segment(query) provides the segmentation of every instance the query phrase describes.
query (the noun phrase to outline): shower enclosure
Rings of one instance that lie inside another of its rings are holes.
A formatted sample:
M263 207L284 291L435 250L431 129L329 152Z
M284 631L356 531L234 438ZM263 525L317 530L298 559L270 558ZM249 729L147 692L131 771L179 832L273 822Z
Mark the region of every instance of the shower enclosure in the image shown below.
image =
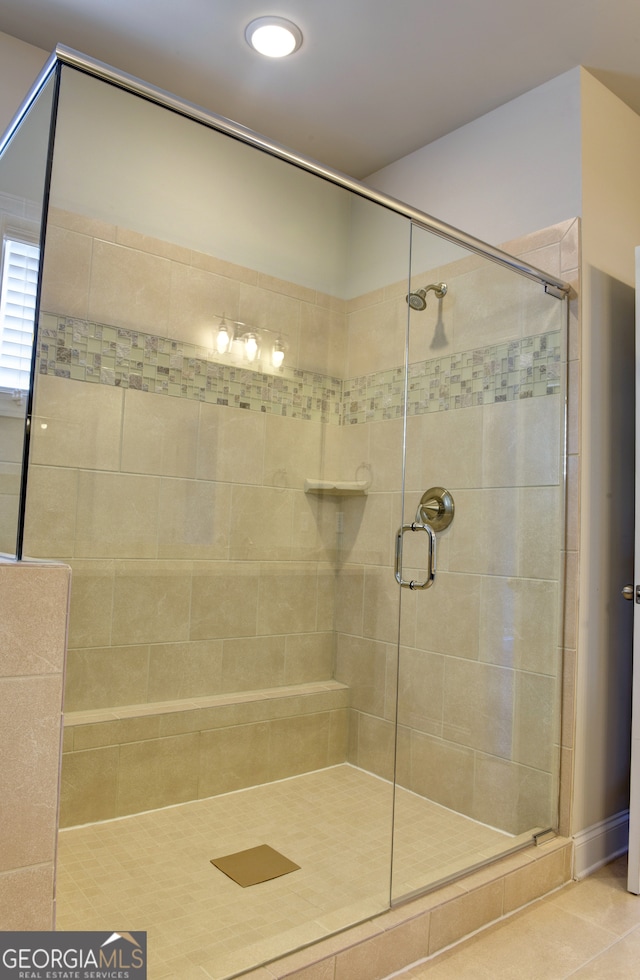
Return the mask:
M0 157L5 259L12 241L41 243L35 259L37 340L32 384L7 384L2 418L2 548L19 556L63 560L72 567L58 878L58 928L113 928L107 912L118 909L119 927L148 929L151 963L166 964L178 907L203 925L182 931L181 954L213 977L228 977L357 922L519 847L557 827L560 729L566 290L563 283L242 129L61 47ZM300 868L244 889L210 862L266 843ZM122 877L148 885L128 903ZM19 480L21 435L26 417L25 465ZM99 853L99 872L87 870L88 852ZM109 860L118 896L107 897Z

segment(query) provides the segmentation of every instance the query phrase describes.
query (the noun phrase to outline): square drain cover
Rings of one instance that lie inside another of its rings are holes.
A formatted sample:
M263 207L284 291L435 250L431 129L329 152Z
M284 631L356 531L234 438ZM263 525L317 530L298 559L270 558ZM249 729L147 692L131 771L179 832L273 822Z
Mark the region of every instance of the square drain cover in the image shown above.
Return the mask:
M268 845L261 845L211 860L212 864L241 886L246 887L278 877L300 869L298 865L288 859Z

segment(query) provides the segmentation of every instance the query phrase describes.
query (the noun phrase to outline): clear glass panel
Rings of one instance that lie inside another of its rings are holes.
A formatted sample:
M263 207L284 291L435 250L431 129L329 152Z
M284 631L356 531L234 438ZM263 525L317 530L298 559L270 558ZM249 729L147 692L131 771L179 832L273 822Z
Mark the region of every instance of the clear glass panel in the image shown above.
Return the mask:
M16 554L20 505L20 488L26 413L29 393L32 338L37 285L39 248L53 95L55 80L51 77L40 92L0 157L0 553Z
M423 494L435 486L451 491L455 509L450 525L436 532L436 577L428 590L402 588L398 696L398 737L392 898L397 899L435 884L531 840L533 832L558 826L561 577L564 421L565 303L545 293L541 285L414 227L411 286L417 308L410 313L404 523L415 522ZM402 571L406 581L425 581L429 534L408 530L404 536Z
M155 931L151 952L166 964L196 959L212 977L228 976L389 907L398 597L391 572L393 534L401 515L402 389L410 235L408 220L337 186L123 91L64 68L53 164L40 322L42 341L33 428L25 548L28 555L68 560L73 572L65 709L66 746L62 770L62 825L68 827L139 813L134 819L62 833L58 853L57 926L77 929L82 883L70 873L75 847L94 854L106 891L95 907L116 903L119 918ZM241 888L210 861L267 843L301 868L256 887ZM121 853L140 853L141 865L123 870ZM88 911L81 927L113 927ZM181 929L186 904L191 926ZM274 367L274 348L285 358Z

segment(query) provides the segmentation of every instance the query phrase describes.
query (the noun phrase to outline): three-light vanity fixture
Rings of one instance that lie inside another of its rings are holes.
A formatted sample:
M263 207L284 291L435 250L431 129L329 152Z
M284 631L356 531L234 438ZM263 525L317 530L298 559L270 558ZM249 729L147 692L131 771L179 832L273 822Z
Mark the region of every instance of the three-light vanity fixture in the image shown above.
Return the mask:
M214 329L214 349L219 355L234 354L251 364L259 360L270 352L270 362L275 369L279 368L283 365L286 349L282 335L265 328L255 331L247 328L245 324L239 321L227 320L224 314L219 319L218 327Z

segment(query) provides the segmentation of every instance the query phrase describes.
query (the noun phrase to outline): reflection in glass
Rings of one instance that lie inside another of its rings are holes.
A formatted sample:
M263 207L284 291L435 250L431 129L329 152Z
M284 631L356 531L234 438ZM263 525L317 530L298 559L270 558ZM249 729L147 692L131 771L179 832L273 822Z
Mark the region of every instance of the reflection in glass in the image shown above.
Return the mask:
M18 541L22 463L25 434L25 417L29 394L39 263L39 247L54 80L50 78L7 144L0 158L0 479L0 553L15 555Z

